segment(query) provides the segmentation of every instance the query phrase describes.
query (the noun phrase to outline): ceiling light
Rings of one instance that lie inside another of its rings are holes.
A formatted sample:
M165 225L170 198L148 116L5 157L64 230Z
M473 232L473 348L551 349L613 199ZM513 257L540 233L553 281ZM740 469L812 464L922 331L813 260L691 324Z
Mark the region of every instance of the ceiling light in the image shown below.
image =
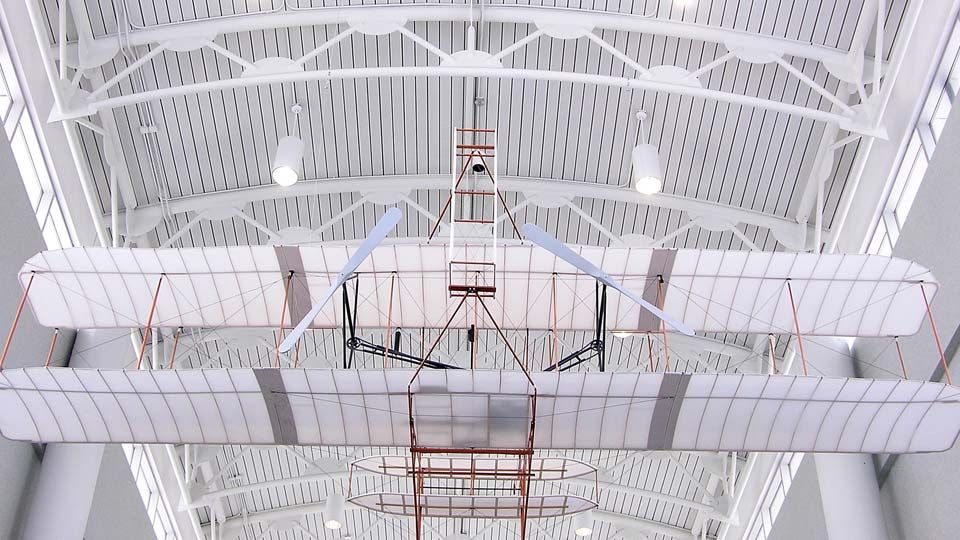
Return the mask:
M587 511L576 514L573 519L573 527L576 536L581 537L591 536L593 529L593 514L591 510L587 510Z
M663 184L663 176L659 158L658 150L654 145L647 143L642 143L635 146L632 152L633 175L635 187L638 192L647 195L651 195L661 191Z
M291 135L283 137L279 140L272 167L272 177L275 183L285 187L292 185L299 180L299 167L303 156L304 144L300 138Z
M616 330L612 332L613 336L622 339L628 338L632 336L634 332L626 331L616 331Z
M339 529L343 526L344 520L344 510L345 498L343 494L339 493L329 493L323 515L324 519L323 523L325 528L335 530Z

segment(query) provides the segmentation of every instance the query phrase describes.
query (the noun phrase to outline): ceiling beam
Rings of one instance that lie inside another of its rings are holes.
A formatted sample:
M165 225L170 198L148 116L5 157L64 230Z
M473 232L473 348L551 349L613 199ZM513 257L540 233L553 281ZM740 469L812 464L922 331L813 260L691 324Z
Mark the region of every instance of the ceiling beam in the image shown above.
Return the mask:
M882 130L855 117L826 110L684 83L647 78L636 78L539 69L495 67L410 65L400 66L349 68L291 71L261 75L241 76L141 91L92 101L78 107L61 109L51 115L51 120L72 120L119 108L177 97L276 84L335 80L384 79L408 77L487 78L510 80L531 80L604 86L688 96L751 107L837 125L846 130L871 136L884 134Z
M155 45L176 39L273 29L325 25L353 24L360 19L401 19L407 21L440 22L466 22L476 19L484 22L526 24L536 24L547 19L559 25L572 23L597 29L630 32L726 44L733 43L755 49L779 51L788 56L813 60L836 66L844 66L852 61L850 51L805 42L712 26L633 14L576 9L532 6L507 6L487 5L479 12L466 5L369 5L295 10L212 18L201 20L160 25L123 33L123 38L130 46ZM105 47L119 39L117 33L97 38L97 43ZM75 53L75 45L70 45L67 52Z
M261 482L221 488L210 491L191 501L181 501L181 509L190 509L209 506L217 501L230 496L237 496L262 490L314 482L345 482L351 479L374 474L366 471L356 470L351 474L348 470L334 471L302 474L298 476L274 479ZM714 506L705 503L663 493L612 482L601 482L603 489L640 497L644 497L662 501L666 503L688 507L699 511L714 512ZM593 488L596 484L592 481L573 479L571 483L589 488Z
M497 53L475 49L473 40L466 50L444 51L407 28L409 21L444 21L433 6L370 6L335 10L330 17L314 19L319 23L348 25L337 36L298 58L279 57L250 61L214 42L224 31L219 17L210 21L168 25L144 45L153 47L106 83L98 87L86 99L57 107L51 118L61 120L75 119L118 108L169 98L271 84L313 81L408 77L490 78L551 81L617 87L675 94L738 104L833 124L858 133L876 135L884 133L874 120L846 105L838 96L784 59L787 49L807 59L819 50L812 45L705 26L659 20L650 25L651 19L582 10L504 7L503 22L535 25L537 30ZM597 26L617 27L618 18L635 19L637 31L718 43L730 52L690 73L682 66L643 66L595 33ZM807 86L843 109L839 112L704 86L698 77L733 59L754 64L776 63ZM242 68L242 74L98 98L132 71L168 50L183 52L209 48ZM555 70L506 67L501 61L531 42L548 36L562 40L587 38L630 67L633 77ZM384 35L397 32L441 59L440 65L367 66L358 68L306 69L309 61L354 34ZM862 83L863 48L820 63L838 80ZM78 60L83 68L98 67L116 56L120 49L109 39L96 46L87 43L86 51L95 51ZM308 14L331 14L325 10L295 11L296 18L280 19L291 12L279 12L276 24L303 26L311 19ZM680 24L671 35L656 31L658 25ZM459 14L465 20L472 20L470 7L459 6ZM123 42L129 49L137 45L125 37ZM490 20L486 8L479 19ZM243 32L249 25L236 27Z
M320 514L325 510L326 500L317 502L285 507L277 509L255 512L228 518L222 523L224 532L240 530L247 524L257 523L266 525L274 522L294 520L305 515ZM681 540L697 540L689 530L655 521L633 516L598 509L593 511L594 519L607 522L613 525L639 529ZM359 510L356 506L348 504L346 510ZM209 523L203 527L205 531L209 531Z
M451 176L444 174L423 175L393 175L324 179L302 181L290 187L284 187L274 184L215 192L170 199L161 204L142 205L129 211L133 213L130 220L120 219L133 224L137 236L153 230L162 220L165 212L176 214L201 212L213 208L240 208L252 202L347 192L398 194L404 194L414 190L449 190ZM706 216L732 225L743 224L769 229L779 242L791 249L801 250L812 236L812 229L791 219L715 202L669 194L642 195L629 188L586 182L527 177L501 176L499 182L501 191L520 192L528 198L540 195L556 197L557 192L566 196L640 204L685 212L690 216ZM102 217L104 223L110 223L110 214ZM126 218L125 211L121 210L121 217Z

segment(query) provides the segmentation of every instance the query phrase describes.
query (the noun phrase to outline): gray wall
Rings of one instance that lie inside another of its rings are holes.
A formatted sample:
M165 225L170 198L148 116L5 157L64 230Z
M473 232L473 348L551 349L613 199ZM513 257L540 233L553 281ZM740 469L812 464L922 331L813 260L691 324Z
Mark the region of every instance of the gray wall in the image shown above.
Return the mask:
M154 533L122 449L119 445L106 445L97 482L95 494L84 537L86 540L143 539L154 538Z
M17 170L17 166L4 132L0 129L0 191L3 195L0 212L0 305L0 339L5 339L14 317L21 294L21 288L17 282L17 274L24 261L45 246ZM40 448L28 443L14 442L0 438L0 500L9 501L0 506L0 538L14 538L18 536L30 501L31 483L40 465ZM4 367L43 364L52 332L36 324L29 310L25 310ZM72 336L64 335L59 341L56 356L58 363L64 364L72 344Z
M0 130L0 276L0 340L5 339L13 319L22 290L17 281L18 270L27 259L44 248L44 243L5 134ZM127 463L120 447L108 447L105 452L85 537L93 540L122 538L129 539L153 538L153 533ZM26 514L32 503L32 484L41 465L42 446L10 441L0 437L0 500L6 501L0 507L0 539L12 539L20 536ZM28 307L23 314L4 368L43 364L53 331L36 324ZM60 335L53 363L60 365L66 364L75 337L70 331Z
M816 471L812 457L806 456L802 462L781 509L768 540L821 540L826 539L826 526Z
M960 347L960 114L953 114L948 120L894 252L895 256L913 260L932 270L941 285L931 308L948 358L951 362ZM960 515L953 509L960 489L960 446L944 453L900 456L888 461L886 456L876 457L882 500L890 540L940 540L960 537ZM776 540L804 538L803 531L824 521L813 467L802 468L796 480L799 494L792 489L774 527ZM939 357L929 325L925 324L917 335L901 338L905 364L911 379L942 379L938 369ZM860 376L889 378L900 374L901 368L891 340L865 339L857 339L854 350ZM960 362L953 362L950 370L955 384L960 386ZM809 502L815 498L816 507Z
M939 280L940 288L932 307L936 323L951 366L954 383L960 385L960 363L953 361L960 343L960 174L960 114L952 114L932 159L893 255L913 260L929 268ZM938 454L900 456L889 462L879 458L881 487L891 539L927 540L957 538L960 518L953 508L960 485L960 447ZM939 355L929 326L925 324L919 333L901 341L909 377L942 380ZM885 342L863 340L855 349L866 376L889 376L889 370L898 373L900 369L895 351L884 351Z

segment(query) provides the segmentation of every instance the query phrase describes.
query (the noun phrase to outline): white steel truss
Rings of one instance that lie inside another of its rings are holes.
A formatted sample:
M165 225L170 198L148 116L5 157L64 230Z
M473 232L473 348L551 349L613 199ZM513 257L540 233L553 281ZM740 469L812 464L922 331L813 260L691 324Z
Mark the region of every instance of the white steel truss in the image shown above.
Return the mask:
M109 214L101 218L102 223L116 228L124 221L128 238L146 234L162 223L164 216L171 214L192 214L192 219L166 242L169 246L203 219L222 219L226 216L238 216L271 237L279 233L266 228L242 212L243 208L253 202L311 195L354 192L362 193L362 197L313 231L314 237L359 209L366 202L405 202L429 220L436 221L437 216L418 205L409 195L412 190L442 190L450 188L447 174L429 175L385 175L303 181L289 187L281 187L274 184L239 190L230 190L183 197ZM690 222L665 237L655 240L649 247L661 245L693 226L715 231L731 231L753 248L738 227L742 225L751 225L768 229L779 242L790 250L805 251L814 232L810 226L787 218L705 200L662 193L643 197L632 189L600 184L539 178L503 176L499 180L502 191L522 193L524 199L508 211L515 212L527 204L548 208L569 208L595 228L613 245L623 244L623 240L615 235L581 209L575 199L598 199L647 205L686 212Z
M79 76L68 80L67 95L52 118L75 119L124 106L140 104L169 97L266 84L324 80L415 76L520 79L568 82L666 92L746 105L826 122L856 133L875 135L884 133L872 109L870 97L878 93L880 62L866 59L863 50L843 51L795 41L687 23L657 20L641 16L555 8L507 6L484 7L483 21L534 25L537 29L494 54L476 48L475 37L468 37L468 49L447 52L408 28L410 22L471 21L474 13L470 6L401 5L285 10L275 13L176 24L124 34L125 46L140 53L108 81L98 82L91 92L79 90ZM834 110L823 110L704 86L698 78L734 59L749 63L774 63L832 104ZM309 62L355 33L378 36L397 32L439 60L439 66L409 65L330 69L306 69ZM522 48L542 39L587 39L630 68L632 76L610 76L551 69L506 68L503 61ZM240 67L240 75L126 93L116 91L119 83L164 52L181 53L205 48L213 51ZM728 52L693 71L677 66L644 66L599 35L596 30L616 30L718 43ZM270 28L283 28L309 25L337 25L341 32L298 58L270 57L251 62L216 42L224 34ZM99 67L120 53L120 41L114 37L96 38L81 32L79 45L71 47L63 39L54 53L62 59L60 73L64 80L68 72L62 66L74 59L77 72ZM851 107L843 96L829 90L795 67L787 58L800 58L819 62L836 78L853 86L863 103Z

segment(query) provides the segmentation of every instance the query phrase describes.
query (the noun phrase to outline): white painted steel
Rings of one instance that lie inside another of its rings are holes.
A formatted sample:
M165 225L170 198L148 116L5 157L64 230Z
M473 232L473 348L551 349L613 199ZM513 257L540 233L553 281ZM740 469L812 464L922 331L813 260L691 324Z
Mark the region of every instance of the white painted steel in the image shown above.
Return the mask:
M646 89L738 103L841 125L857 131L872 132L876 126L866 124L851 114L838 114L779 101L702 87L685 80L679 82L655 76L640 65L637 79L573 73L543 69L488 68L483 66L414 66L305 71L299 69L273 70L265 76L245 76L142 91L126 95L90 101L81 108L61 111L61 119L82 116L123 106L170 97L255 85L295 81L428 75L446 77L483 77L564 81ZM847 77L863 59L862 51L846 53L805 43L680 22L654 21L643 17L607 14L580 10L491 6L484 10L484 19L491 22L498 20L496 11L501 11L502 22L578 28L595 42L600 42L616 55L617 49L592 33L593 27L658 34L696 40L713 41L735 51L742 49L767 51L769 55L778 57L788 51L801 57L820 58L823 52L832 57L827 69L837 69ZM173 25L154 38L149 38L150 31L138 31L139 37L124 36L130 45L142 40L145 45L159 39L164 44L186 41L193 44L201 35L212 44L213 37L232 31L246 31L265 21L271 21L264 28L278 28L308 24L346 24L353 28L365 21L394 21L391 25L416 43L448 61L452 61L451 54L436 47L404 26L409 21L472 20L473 12L466 6L446 10L435 6L371 6L331 10L310 10L276 14L244 17L248 22L232 27L238 20L216 21L216 25L200 22Z
M162 204L143 205L133 209L120 211L120 215L151 230L161 223L164 213L197 213L211 207L240 207L255 202L313 195L350 192L367 193L405 191L416 189L447 190L450 176L437 174L394 175L317 179L302 181L288 188L270 185L200 194L170 199ZM776 238L793 250L802 250L806 238L814 232L806 225L793 220L749 209L694 198L662 193L642 197L634 189L594 183L499 175L501 190L523 193L526 197L562 193L572 197L634 203L687 212L692 215L707 216L737 224L753 225L771 230ZM109 224L111 217L103 216L104 225Z

